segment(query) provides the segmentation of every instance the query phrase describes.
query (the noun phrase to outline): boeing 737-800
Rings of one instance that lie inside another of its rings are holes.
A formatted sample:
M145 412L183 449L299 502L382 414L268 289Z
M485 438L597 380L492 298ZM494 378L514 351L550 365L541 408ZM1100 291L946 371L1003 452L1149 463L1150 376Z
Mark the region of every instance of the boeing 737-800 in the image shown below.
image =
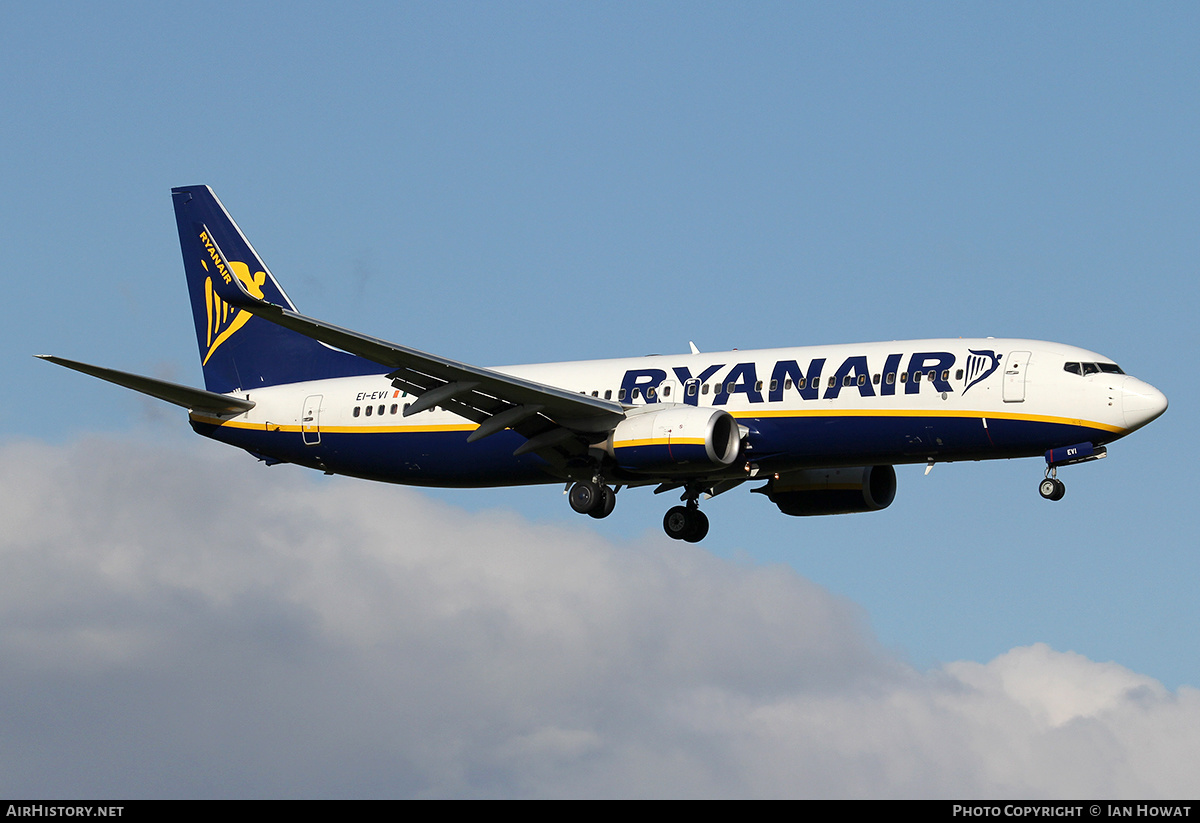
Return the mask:
M696 542L709 531L698 501L750 482L786 515L813 515L873 511L889 506L897 489L894 465L1041 456L1047 461L1039 493L1052 501L1065 494L1058 468L1105 457L1106 445L1153 421L1168 408L1164 394L1100 354L1058 343L1009 339L942 339L744 351L649 357L489 368L477 367L347 330L301 314L208 186L173 188L174 204L206 391L47 355L42 358L185 407L195 432L244 449L269 464L293 463L333 473L404 484L459 488L564 482L572 509L599 519L611 513L621 489L655 485L656 492L679 491L682 504L667 511L663 525L669 537Z

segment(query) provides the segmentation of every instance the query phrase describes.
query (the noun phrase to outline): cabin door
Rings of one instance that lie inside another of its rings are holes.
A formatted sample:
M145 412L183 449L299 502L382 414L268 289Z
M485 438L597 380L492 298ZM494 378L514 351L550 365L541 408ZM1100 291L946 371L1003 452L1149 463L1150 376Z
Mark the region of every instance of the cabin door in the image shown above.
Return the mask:
M1031 353L1027 351L1018 351L1009 353L1005 367L1003 389L1003 402L1023 402L1025 398L1026 376Z
M319 414L323 395L314 395L306 398L304 402L301 418L301 428L303 443L309 446L320 444Z

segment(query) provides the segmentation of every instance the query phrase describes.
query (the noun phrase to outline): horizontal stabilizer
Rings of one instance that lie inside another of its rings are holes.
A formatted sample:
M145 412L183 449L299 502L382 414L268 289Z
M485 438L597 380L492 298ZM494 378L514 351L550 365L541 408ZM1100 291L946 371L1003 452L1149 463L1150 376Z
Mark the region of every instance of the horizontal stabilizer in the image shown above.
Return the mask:
M242 413L256 406L254 402L152 378L78 362L50 355L34 355L39 358L145 394L194 411L212 413L220 415Z

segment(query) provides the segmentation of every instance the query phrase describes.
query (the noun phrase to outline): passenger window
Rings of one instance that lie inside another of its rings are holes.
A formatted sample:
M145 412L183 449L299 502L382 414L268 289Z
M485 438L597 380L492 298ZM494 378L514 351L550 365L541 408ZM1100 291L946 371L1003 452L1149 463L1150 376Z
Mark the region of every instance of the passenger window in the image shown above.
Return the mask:
M373 412L373 406L368 406L366 407L365 408L365 415L367 416L371 416Z
M357 418L358 417L360 416L361 407L354 407L353 412L353 417Z
M843 379L843 386L847 387L851 386L853 381L851 375L846 375Z
M398 404L392 404L390 410L390 414L394 415L398 413Z
M941 378L943 382L948 381L949 377L949 370L944 370L942 373L942 377Z
M688 384L686 388L686 396L695 396L697 392L697 384L693 382Z
M895 373L887 373L886 378L886 384L891 385L895 383L896 375Z
M918 372L914 372L912 376L913 382L920 382L922 373Z
M832 376L831 376L828 381L828 386L829 388L833 388L836 384L836 377Z
M777 391L778 387L778 379L773 379L769 385L769 391L773 392ZM790 379L788 382L790 383Z
M806 386L806 378L803 377L798 380L796 385L798 389L803 390Z
M609 400L611 400L612 395L612 391L611 389L609 390L605 390L604 397L604 399Z
M784 385L785 390L790 390L793 384L791 378L786 378Z
M596 397L600 396L599 395L598 390L593 390L591 394L591 396Z
M378 414L382 416L385 412L385 405L381 404L378 408Z
M933 370L929 370L927 377L930 382L934 382L937 373Z
M880 384L881 379L881 375L877 372L873 377L872 381L874 385Z
M622 402L625 398L626 390L622 388L618 390L618 400Z
M955 380L962 380L963 376L963 369L957 369L955 373Z
M859 375L858 380L858 385L861 386L865 385L866 381L866 375Z
M640 389L635 387L631 392L631 399L637 399L639 396Z
M662 397L670 397L671 388L668 384L667 386L662 387Z
M761 392L763 387L763 380L762 382L761 380L756 382L755 387L755 391L757 392Z

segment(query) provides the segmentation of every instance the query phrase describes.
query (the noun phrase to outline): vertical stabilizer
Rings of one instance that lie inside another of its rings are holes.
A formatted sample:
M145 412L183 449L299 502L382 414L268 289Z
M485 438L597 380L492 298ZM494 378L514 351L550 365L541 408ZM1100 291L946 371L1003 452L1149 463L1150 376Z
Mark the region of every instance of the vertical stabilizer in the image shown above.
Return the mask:
M206 186L192 186L171 189L206 389L221 393L302 381L382 372L381 366L335 349L229 305L220 298L213 286L213 278L236 276L253 296L295 311L295 307L211 189Z

